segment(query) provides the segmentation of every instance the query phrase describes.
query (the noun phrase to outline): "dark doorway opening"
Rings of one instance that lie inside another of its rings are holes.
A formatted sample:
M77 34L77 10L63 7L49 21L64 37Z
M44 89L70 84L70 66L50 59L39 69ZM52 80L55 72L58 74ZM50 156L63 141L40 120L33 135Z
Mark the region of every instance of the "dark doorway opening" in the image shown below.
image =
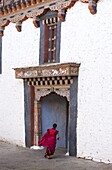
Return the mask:
M42 136L45 133L48 128L51 128L53 123L57 123L58 126L57 129L59 131L60 139L57 143L57 147L60 148L67 148L68 140L68 102L66 98L58 95L55 93L53 92L48 95L42 98L41 99L41 105L42 121Z

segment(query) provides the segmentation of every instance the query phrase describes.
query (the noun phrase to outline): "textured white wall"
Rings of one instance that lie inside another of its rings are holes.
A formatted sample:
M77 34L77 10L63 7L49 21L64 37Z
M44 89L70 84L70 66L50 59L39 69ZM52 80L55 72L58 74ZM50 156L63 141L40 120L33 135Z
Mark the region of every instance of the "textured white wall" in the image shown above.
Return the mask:
M77 137L78 156L105 162L112 162L112 103L111 105L112 97L112 74L111 76L112 68L111 66L112 60L112 0L103 0L98 3L98 13L94 16L90 14L88 8L88 4L84 4L80 2L77 2L74 7L68 10L66 18L66 22L62 23L61 42L61 62L74 62L81 63L79 74L78 103L78 114L77 131L78 139ZM25 132L24 129L24 93L23 84L22 80L15 79L15 71L11 68L34 66L38 65L39 55L39 29L34 28L31 18L23 23L23 29L21 33L18 33L14 27L14 24L10 24L7 28L6 26L5 34L3 38L3 72L0 76L0 138L20 145L24 145Z
M23 23L23 28L21 33L18 33L16 29L14 24L10 24L5 30L5 34L3 38L3 50L2 55L3 63L2 61L3 67L2 65L3 69L1 76L0 74L0 139L3 140L7 140L10 142L25 146L25 142L24 111L24 93L23 82L24 81L15 79L15 72L13 68L21 67L34 66L38 65L39 49L39 35L40 37L39 29L37 29L33 26L32 19L30 19Z
M105 162L112 162L112 73L112 12L112 0L103 0L98 3L98 10L97 14L93 16L89 12L88 8L88 4L82 4L79 2L76 3L74 7L67 12L66 22L62 23L61 50L61 62L76 62L81 63L79 74L78 100L78 114L77 131L78 139L77 137L78 151L78 156Z

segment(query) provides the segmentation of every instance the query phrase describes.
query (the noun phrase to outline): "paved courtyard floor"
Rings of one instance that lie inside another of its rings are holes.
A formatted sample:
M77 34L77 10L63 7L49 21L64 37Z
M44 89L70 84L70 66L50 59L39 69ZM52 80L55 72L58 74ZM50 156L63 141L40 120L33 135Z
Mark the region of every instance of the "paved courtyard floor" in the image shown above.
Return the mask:
M56 149L56 151L54 157L51 159L50 160L43 157L45 150L34 150L27 148L25 148L10 144L9 143L0 141L0 170L112 170L112 164L108 164L100 163L89 160L80 159L73 157L69 156L65 156L65 151L62 149Z

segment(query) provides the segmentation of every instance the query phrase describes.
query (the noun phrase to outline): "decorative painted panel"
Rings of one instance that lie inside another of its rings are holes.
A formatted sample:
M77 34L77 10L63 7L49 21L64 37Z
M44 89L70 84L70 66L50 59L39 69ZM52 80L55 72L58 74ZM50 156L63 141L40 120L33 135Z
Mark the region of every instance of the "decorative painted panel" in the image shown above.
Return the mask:
M3 3L4 1L4 6L6 6L12 4L14 2L11 0L4 0Z
M9 0L2 0L0 3L0 36L3 36L4 27L8 25L10 22L15 23L16 23L16 29L20 32L21 32L22 22L29 18L33 18L33 22L36 27L39 25L34 23L38 23L40 21L36 18L39 17L45 14L46 10L57 11L58 13L58 19L63 22L64 20L65 22L65 16L67 9L72 7L78 0L44 0L46 1L42 0L13 0L15 1ZM95 14L97 11L97 1L99 0L89 0L89 4L88 7L91 13L91 14Z
M54 92L59 95L63 97L66 97L69 102L70 100L70 86L57 86L59 87L53 86L55 87L49 87L43 88L45 87L39 88L41 87L35 87L35 98L38 102L40 99L40 98L48 95L53 92Z
M59 76L70 76L68 75L73 76L71 75L76 76L78 75L78 72L80 64L72 63L68 63L70 64L60 64L49 66L51 65L47 66L42 66L34 67L22 68L18 68L14 69L16 70L16 78L31 78L44 77Z

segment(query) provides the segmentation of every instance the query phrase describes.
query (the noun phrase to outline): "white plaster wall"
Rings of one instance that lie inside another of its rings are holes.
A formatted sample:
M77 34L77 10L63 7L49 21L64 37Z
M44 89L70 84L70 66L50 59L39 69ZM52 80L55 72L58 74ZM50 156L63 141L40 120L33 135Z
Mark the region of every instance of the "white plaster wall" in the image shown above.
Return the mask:
M66 18L66 22L62 23L61 42L61 63L68 62L74 62L81 63L79 74L78 101L77 143L78 157L83 157L99 161L108 162L112 162L112 103L111 105L112 97L112 74L111 76L112 68L111 66L112 60L112 0L103 0L98 3L98 13L94 16L90 14L88 8L88 4L84 4L78 1L75 6L68 10ZM3 38L3 71L0 77L0 140L7 140L10 142L14 143L25 146L24 112L24 93L23 84L22 80L15 79L15 71L11 68L34 66L38 65L39 55L39 30L34 27L32 23L32 19L29 19L23 23L23 28L21 33L18 33L15 28L14 23L7 26L5 30L5 34Z
M25 146L25 137L24 116L24 94L23 81L21 80L15 79L15 72L12 68L23 67L34 66L38 65L39 49L39 35L40 37L39 29L37 29L33 26L32 19L29 19L23 23L23 28L21 33L18 33L16 29L14 24L10 24L5 30L5 33L3 38L3 42L2 59L3 60L2 65L3 70L1 75L0 76L0 140L4 140L21 145Z
M74 7L70 9L67 13L66 20L62 25L61 42L61 62L76 62L81 63L79 74L78 99L78 111L77 134L77 141L78 157L89 158L98 161L108 162L112 162L112 73L112 12L112 0L103 0L98 3L98 11L96 15L90 15L88 8L88 4L77 2Z

